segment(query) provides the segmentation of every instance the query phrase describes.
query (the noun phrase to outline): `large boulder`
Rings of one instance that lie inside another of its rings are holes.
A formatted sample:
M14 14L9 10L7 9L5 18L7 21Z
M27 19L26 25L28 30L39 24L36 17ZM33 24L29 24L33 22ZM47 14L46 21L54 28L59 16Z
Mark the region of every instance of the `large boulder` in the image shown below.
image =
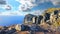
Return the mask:
M19 24L18 23L15 27L15 28L17 31L21 31L21 25Z
M29 31L30 29L31 28L27 25L21 25L21 31Z
M24 24L33 24L33 22L36 23L34 21L36 20L36 16L31 14L27 14L24 19Z

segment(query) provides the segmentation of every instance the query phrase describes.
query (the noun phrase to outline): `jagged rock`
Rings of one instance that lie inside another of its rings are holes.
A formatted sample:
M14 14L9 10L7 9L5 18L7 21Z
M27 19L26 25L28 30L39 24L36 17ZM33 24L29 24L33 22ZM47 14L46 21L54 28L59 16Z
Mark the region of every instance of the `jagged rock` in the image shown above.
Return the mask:
M36 34L40 34L41 31L41 34L56 34L54 33L59 34L60 34L60 8L51 8L47 10L46 10L43 16L42 15L38 15L37 17L37 15L27 14L24 19L24 24L19 25L21 24L12 25L7 27L6 26L2 27L1 25L0 30L0 34ZM25 31L29 31L30 32L25 32ZM24 31L24 32L23 33L23 31ZM39 33L37 33L37 32L38 32Z
M35 23L35 22L37 18L36 16L31 14L27 14L24 19L24 24L30 24Z
M6 34L12 34L17 31L16 30L15 28L14 28L10 29L12 30L8 30Z
M21 31L29 31L30 29L31 28L27 25L21 25Z
M15 27L15 28L17 31L21 31L21 25L19 24L18 23Z
M43 16L41 15L37 16L35 15L29 14L25 16L24 20L24 24L40 24L43 18Z
M43 20L43 16L41 15L39 15L38 17L37 15L36 24L41 24L42 20Z
M50 14L48 13L45 14L45 20L44 18L45 22L50 19Z
M40 27L40 26L34 24L34 26L33 24L30 28L31 31L40 32L47 32L49 31L45 29Z
M60 11L60 8L50 8L44 11L46 12L43 13L51 13L55 11L56 10Z

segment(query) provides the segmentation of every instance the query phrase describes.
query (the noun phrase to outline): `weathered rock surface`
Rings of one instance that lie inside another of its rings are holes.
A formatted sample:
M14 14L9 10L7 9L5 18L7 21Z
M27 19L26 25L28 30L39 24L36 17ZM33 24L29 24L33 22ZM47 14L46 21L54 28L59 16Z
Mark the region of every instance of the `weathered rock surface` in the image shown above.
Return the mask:
M38 15L38 16L30 14L26 15L24 19L24 24L20 24L22 25L18 24L9 26L8 27L4 26L0 26L0 34L60 34L60 8L49 8L49 9L45 11L46 12L42 14L44 15Z

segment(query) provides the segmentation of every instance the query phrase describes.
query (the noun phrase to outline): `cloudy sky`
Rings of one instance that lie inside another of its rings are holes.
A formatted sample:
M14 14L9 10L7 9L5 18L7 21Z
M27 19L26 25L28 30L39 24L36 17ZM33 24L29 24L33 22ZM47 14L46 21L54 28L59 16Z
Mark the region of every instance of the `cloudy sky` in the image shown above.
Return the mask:
M40 13L41 14L45 10L49 8L59 8L60 7L60 0L0 0L0 15L7 15L10 16L13 15L14 16L14 15L23 16L29 13L35 14L36 13L37 14L37 13ZM37 12L37 13L36 12Z
M0 25L3 24L1 25L5 25L13 23L18 23L22 22L25 15L28 14L34 14L39 15L37 14L42 14L44 11L45 10L49 8L60 8L60 0L0 0ZM8 17L7 18L7 16L8 16ZM14 17L11 17L12 16ZM2 22L2 23L1 24L1 22ZM7 22L8 22L8 23L7 24Z

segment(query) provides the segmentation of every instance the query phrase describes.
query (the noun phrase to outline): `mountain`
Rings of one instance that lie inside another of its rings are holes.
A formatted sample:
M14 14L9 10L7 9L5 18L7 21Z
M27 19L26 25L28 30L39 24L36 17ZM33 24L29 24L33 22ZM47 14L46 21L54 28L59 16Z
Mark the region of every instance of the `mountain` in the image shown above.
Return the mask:
M37 17L36 15L28 14L24 17L24 21L23 24L17 24L15 23L15 25L11 25L11 26L2 26L0 27L0 34L60 34L60 8L49 8L49 9L45 10L45 12L43 13L43 15L38 15ZM17 19L17 18L14 18ZM16 21L15 21L16 22Z

